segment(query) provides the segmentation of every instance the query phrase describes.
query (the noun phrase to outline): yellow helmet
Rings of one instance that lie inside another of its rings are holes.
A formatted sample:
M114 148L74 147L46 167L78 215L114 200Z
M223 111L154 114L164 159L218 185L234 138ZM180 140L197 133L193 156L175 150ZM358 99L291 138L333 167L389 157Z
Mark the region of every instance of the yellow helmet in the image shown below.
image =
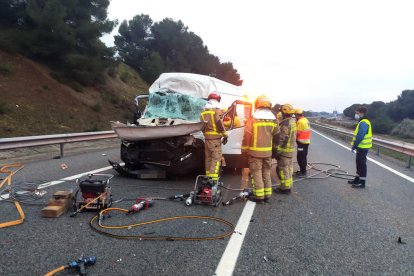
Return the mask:
M303 114L303 110L301 108L297 108L295 111L295 114L302 115Z
M271 103L268 97L264 95L261 95L257 97L255 101L255 109L260 108L271 108Z
M281 108L281 112L285 114L295 114L295 110L292 105L288 104L284 104Z

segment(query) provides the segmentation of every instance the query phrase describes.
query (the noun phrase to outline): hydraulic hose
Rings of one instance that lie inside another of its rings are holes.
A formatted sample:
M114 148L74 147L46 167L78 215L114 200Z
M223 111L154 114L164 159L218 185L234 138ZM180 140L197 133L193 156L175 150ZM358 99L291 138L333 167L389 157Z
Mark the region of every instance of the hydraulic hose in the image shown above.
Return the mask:
M312 163L308 163L308 167L311 171L311 169L318 171L308 176L303 176L299 177L292 182L297 182L302 181L306 179L324 179L329 177L333 177L343 179L349 180L354 178L355 176L351 174L349 174L345 171L340 169L340 166L336 165L337 164L318 162L310 162ZM222 184L218 185L225 189L233 191L243 191L246 189L240 189L230 188ZM324 165L333 167L334 168L326 169L321 169L314 165ZM272 185L272 187L276 187L279 185Z
M7 183L9 192L11 191L12 182L12 178L14 174L16 174L19 170L23 169L24 165L20 164L13 164L9 165L5 165L0 168L0 174L7 174L7 175L0 183L0 190L5 184L6 186ZM17 200L14 200L14 203L19 214L20 218L16 220L2 223L0 223L0 228L4 228L14 226L23 223L25 216L23 210L21 206Z
M54 275L59 272L64 270L68 267L64 266L60 266L62 267L59 267L45 274L44 276L50 276Z
M128 213L128 209L116 208L108 208L103 210L97 215L92 218L89 223L91 228L98 233L114 238L121 239L131 239L148 240L185 241L199 241L212 240L223 239L233 234L235 227L232 223L223 219L209 216L177 216L158 219L134 224L113 226L107 226L102 224L102 219L105 214L109 212L116 211ZM182 219L199 219L216 221L226 225L229 229L229 230L220 235L204 237L193 237L171 236L159 236L137 235L120 235L111 233L100 229L100 228L107 229L129 229L133 227L140 227L145 225L154 224L167 221L180 220ZM97 226L95 221L98 220Z

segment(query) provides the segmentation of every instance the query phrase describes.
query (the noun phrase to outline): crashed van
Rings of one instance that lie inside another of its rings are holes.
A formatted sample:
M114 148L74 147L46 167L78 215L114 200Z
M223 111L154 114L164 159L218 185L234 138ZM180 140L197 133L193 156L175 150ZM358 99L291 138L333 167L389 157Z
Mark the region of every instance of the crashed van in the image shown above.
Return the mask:
M205 122L200 121L200 114L207 102L207 98L210 92L215 91L221 95L221 100L220 104L224 111L223 117L226 121L226 127L228 134L228 143L222 149L227 168L242 168L247 166L247 161L241 157L241 146L243 137L245 121L252 112L252 104L243 97L241 88L209 76L187 73L163 73L149 88L148 94L135 96L135 104L137 109L132 123L111 122L111 126L121 140L121 160L125 163L124 170L138 170L146 167L159 168L173 175L186 174L193 171L204 169L204 138L202 132Z

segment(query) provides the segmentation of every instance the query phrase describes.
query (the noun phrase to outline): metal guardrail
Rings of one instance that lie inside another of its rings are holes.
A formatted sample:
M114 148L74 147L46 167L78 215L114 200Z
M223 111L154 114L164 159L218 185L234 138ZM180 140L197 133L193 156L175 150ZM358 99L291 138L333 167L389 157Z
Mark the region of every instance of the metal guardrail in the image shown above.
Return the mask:
M50 145L60 144L60 156L63 157L64 153L64 143L82 142L103 139L118 138L114 131L101 131L99 132L87 132L81 133L59 134L53 135L31 136L20 137L10 138L4 138L0 139L0 150L13 149L17 148L30 147Z
M410 143L390 141L379 138L373 137L373 144L378 146L392 150L400 153L408 155L407 168L411 168L411 162L412 158L414 155L414 145ZM353 132L342 129L324 125L316 123L311 123L311 126L315 126L323 128L327 130L342 134L349 137L353 138ZM379 155L380 151L379 147L377 149L377 155Z

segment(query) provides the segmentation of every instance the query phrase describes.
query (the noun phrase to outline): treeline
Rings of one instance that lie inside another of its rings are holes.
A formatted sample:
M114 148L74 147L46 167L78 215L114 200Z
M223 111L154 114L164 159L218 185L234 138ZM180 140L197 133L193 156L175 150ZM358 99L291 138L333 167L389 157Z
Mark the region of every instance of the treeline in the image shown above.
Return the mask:
M107 11L110 1L106 0L0 0L0 48L12 52L17 52L46 64L54 71L53 77L63 82L88 86L104 81L106 72L116 67L117 62L122 61L136 69L148 83L152 83L160 73L171 71L196 73L210 75L222 80L238 85L243 83L232 63L221 63L219 58L209 53L201 38L192 32L180 21L176 21L167 18L159 22L154 23L148 15L137 15L131 20L122 22L119 27L119 34L115 39L115 47L107 47L100 39L104 34L109 33L117 26L119 22L108 20Z
M344 110L344 115L350 118L354 118L355 110L357 107L362 105L367 107L368 111L368 116L372 122L373 130L375 133L386 134L391 134L403 137L404 138L414 138L414 90L405 90L400 94L396 100L386 103L379 101L372 102L371 104L353 104Z

